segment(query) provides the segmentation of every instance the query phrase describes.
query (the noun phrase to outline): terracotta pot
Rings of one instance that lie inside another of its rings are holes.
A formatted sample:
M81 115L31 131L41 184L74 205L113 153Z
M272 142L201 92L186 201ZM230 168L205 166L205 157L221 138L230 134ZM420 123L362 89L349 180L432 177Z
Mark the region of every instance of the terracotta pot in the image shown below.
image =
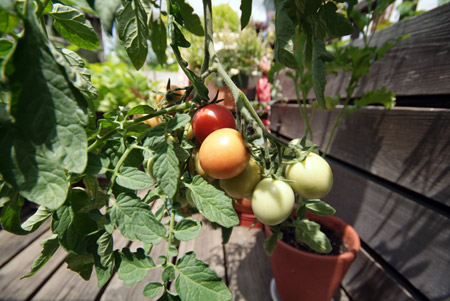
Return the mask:
M237 203L234 203L234 207L238 215L240 222L240 226L247 227L249 227L258 219L254 216L251 205L251 201L245 198L240 198L242 199L235 199ZM252 227L254 228L260 228L264 227L262 223L259 222Z
M360 249L360 240L358 235L354 229L339 218L334 216L325 217L321 217L308 214L308 218L314 221L318 222L339 234L342 234L342 239L347 244L348 251L339 255L318 255L299 250L279 240L277 245L271 258L272 269L276 284L278 294L283 301L305 300L324 301L330 301L339 287L347 271ZM270 236L272 232L269 227L265 226L266 237Z

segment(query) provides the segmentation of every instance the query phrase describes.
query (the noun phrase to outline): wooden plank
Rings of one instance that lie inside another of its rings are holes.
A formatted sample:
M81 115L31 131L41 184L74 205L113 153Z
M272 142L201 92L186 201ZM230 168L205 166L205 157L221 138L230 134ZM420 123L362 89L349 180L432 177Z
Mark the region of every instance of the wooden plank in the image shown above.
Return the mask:
M28 246L32 242L39 237L50 228L50 220L48 220L35 231L34 232L24 236L19 236L3 230L0 231L0 267L1 267L10 260L18 253Z
M347 118L338 130L328 154L350 164L444 204L450 205L450 113L450 109L408 108L395 108L388 111L378 107L363 108ZM298 112L292 104L273 106L272 111L272 130L288 138L301 137L304 133L304 127ZM314 131L314 142L324 148L337 114L336 110L331 112L323 111L315 111L312 127Z
M434 95L446 95L450 94L450 38L450 3L397 23L378 32L373 36L372 45L380 45L386 41L410 33L410 37L404 40L394 48L387 52L384 58L373 65L370 74L363 78L359 87L354 96L360 96L362 92L380 88L385 86L394 91L397 96ZM336 75L328 75L325 94L328 96L345 95L345 88L350 76L343 73ZM279 79L283 88L283 96L291 100L296 98L292 80L281 73ZM309 97L315 98L312 92ZM362 45L360 41L355 44Z
M44 284L47 280L59 266L61 266L65 259L67 254L60 248L46 264L41 270L37 272L34 276L20 280L20 278L29 272L34 261L38 256L42 250L40 243L43 239L49 238L52 234L50 229L35 240L12 259L0 269L0 299L5 300L27 300L40 286ZM15 236L11 239L22 239L26 237Z
M229 243L225 245L225 252L228 283L230 289L233 295L233 300L271 300L270 289L270 283L273 276L270 264L270 259L265 253L263 249L263 245L265 238L262 229L251 229L244 227L234 227Z
M331 192L324 200L331 204L337 211L336 215L352 225L367 244L406 279L423 293L427 298L437 300L450 296L450 287L448 283L450 272L448 265L450 261L450 240L450 220L436 212L431 210L412 200L407 198L388 188L369 180L339 164L331 162L335 177L335 183Z
M148 298L144 297L143 292L144 287L150 282L161 282L162 269L154 269L148 274L145 279L138 283L132 286L124 286L123 281L119 279L117 274L114 275L111 281L102 295L100 300L104 301L129 300L137 301L142 300L149 300ZM163 242L155 246L154 246L150 254L154 260L155 264L158 264L158 256L165 255L166 249L166 243ZM140 242L133 242L130 248L133 252L144 245Z
M90 279L87 281L82 278L78 274L67 268L67 264L63 264L42 287L36 295L31 300L95 300L96 296L101 290L97 285L97 279L95 269L93 269ZM113 234L114 244L115 249L119 249L126 246L129 240L120 235L119 231L115 231Z
M350 296L350 300L394 300L398 301L403 300L415 300L409 292L407 291L387 272L362 248L360 252L352 264L343 280L342 285Z

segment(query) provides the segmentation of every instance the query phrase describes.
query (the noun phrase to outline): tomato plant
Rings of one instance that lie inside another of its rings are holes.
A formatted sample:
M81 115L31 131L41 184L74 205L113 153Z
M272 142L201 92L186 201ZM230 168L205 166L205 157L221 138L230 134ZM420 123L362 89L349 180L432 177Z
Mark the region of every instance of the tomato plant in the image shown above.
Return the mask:
M252 209L256 217L263 223L267 225L276 225L281 223L289 217L293 209L295 198L293 190L287 183L280 180L276 180L271 178L265 178L258 183L255 188L252 195Z
M331 169L328 163L320 156L314 153L310 153L303 161L288 165L285 172L286 177L290 182L289 182L294 191L304 198L309 199L320 199L327 195L331 190L333 183L333 177Z
M261 179L260 172L261 174L261 168L253 158L250 158L249 162L245 168L241 173L234 177L227 179L223 179L219 181L220 187L230 196L237 199L242 198L247 198L251 196L256 185Z
M208 135L213 132L219 129L224 128L228 128L235 129L235 120L231 112L226 108L222 106L215 104L210 104L199 109L194 115L192 121L192 125L193 131L195 136L198 141L203 142Z
M204 171L210 176L217 179L228 179L236 176L242 172L246 167L250 158L250 154L246 147L241 134L236 130L227 128L223 128L215 131L208 135L201 145L199 152L199 158L200 164Z

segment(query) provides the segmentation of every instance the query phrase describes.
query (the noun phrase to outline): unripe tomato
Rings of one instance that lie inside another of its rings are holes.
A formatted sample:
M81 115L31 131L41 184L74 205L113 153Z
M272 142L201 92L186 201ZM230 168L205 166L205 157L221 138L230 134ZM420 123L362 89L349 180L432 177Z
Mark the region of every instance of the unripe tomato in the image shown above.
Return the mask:
M203 142L206 137L211 133L219 129L228 128L235 129L235 120L232 114L229 110L222 106L215 104L211 104L197 110L193 117L192 122L192 126L195 136L198 141Z
M249 163L241 173L234 177L227 179L222 179L219 183L222 189L230 196L234 198L240 199L241 198L250 197L255 187L261 178L260 173L260 167L253 158L250 158Z
M185 90L176 90L178 91L174 91L169 94L166 95L166 98L168 102L180 100L185 93ZM163 98L163 95L161 94L157 94L156 97L156 103L159 105ZM165 86L161 88L160 87L159 92L164 93L166 93L166 86ZM170 85L170 89L172 90L181 88L175 85Z
M291 181L290 184L294 191L304 198L309 199L319 199L327 195L331 190L333 183L333 177L331 169L328 163L320 156L314 153L310 153L305 159L304 161L295 163L287 166L285 172L286 178Z
M250 158L250 154L246 148L241 134L236 130L227 128L223 128L215 131L209 135L203 142L199 151L199 160L202 167L207 174L212 177L218 179L228 179L238 175L244 170L247 165Z
M276 180L271 178L265 178L258 183L255 188L252 195L252 209L254 214L258 220L267 225L276 225L287 219L293 210L295 199L294 193L291 187L287 183L280 180Z
M214 179L208 175L206 173L203 169L200 163L199 158L198 149L194 149L190 160L188 164L189 170L191 174L197 174L201 176L206 180L211 183Z

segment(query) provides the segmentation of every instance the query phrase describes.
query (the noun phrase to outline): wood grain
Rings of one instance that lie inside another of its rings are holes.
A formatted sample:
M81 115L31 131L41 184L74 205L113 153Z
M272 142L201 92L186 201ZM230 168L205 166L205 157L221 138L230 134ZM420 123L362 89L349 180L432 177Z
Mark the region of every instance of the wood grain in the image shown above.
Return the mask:
M95 300L95 298L101 289L97 285L97 279L95 269L93 269L90 279L86 281L82 278L78 274L67 268L67 264L63 264L40 289L38 293L34 296L32 300ZM116 230L113 235L115 249L120 249L128 244L128 239L125 238Z
M434 95L446 95L450 94L450 37L450 3L408 19L403 20L376 33L372 41L372 45L380 45L387 41L406 34L411 35L388 52L382 60L378 61L372 66L370 74L362 78L360 85L354 96L360 96L362 92L380 88L385 86L394 91L397 96ZM345 95L345 87L349 80L349 74L341 73L337 75L328 75L325 93L328 96ZM283 96L290 100L296 99L295 92L291 79L281 73L279 79L283 88ZM362 41L356 41L355 45L362 46ZM309 97L315 98L312 92Z
M26 300L38 289L44 284L48 277L51 277L53 271L63 264L67 254L60 248L46 264L34 276L20 280L21 277L29 273L32 265L34 261L39 255L42 250L41 241L51 236L52 234L50 230L48 230L31 243L28 239L29 245L3 266L0 270L0 300ZM21 240L27 237L15 236L10 238L8 243L13 246L19 245Z
M377 107L363 108L347 118L338 130L328 154L338 159L439 202L450 206L450 109L408 108L397 108L386 110ZM304 133L304 127L295 105L288 104L273 106L272 111L272 130L288 138L301 137ZM321 146L323 150L337 115L337 110L329 112L325 111L315 111L312 127L314 131L314 142Z
M234 228L229 242L225 246L226 263L229 287L233 295L233 300L259 300L257 301L271 300L270 291L270 282L273 276L270 264L270 259L265 253L263 249L263 243L265 239L262 229L255 229L249 230L249 228L239 226Z
M448 281L450 274L448 267L450 260L450 240L450 220L436 212L426 208L420 204L397 193L388 188L371 181L337 163L331 163L335 178L335 183L331 192L324 200L331 204L337 210L336 214L354 227L364 242L368 245L414 286L426 295L429 299L442 300L450 297L450 288Z
M0 267L1 267L10 260L18 253L24 249L36 239L49 229L50 225L50 221L48 220L43 224L34 232L24 236L18 236L4 230L0 230Z

